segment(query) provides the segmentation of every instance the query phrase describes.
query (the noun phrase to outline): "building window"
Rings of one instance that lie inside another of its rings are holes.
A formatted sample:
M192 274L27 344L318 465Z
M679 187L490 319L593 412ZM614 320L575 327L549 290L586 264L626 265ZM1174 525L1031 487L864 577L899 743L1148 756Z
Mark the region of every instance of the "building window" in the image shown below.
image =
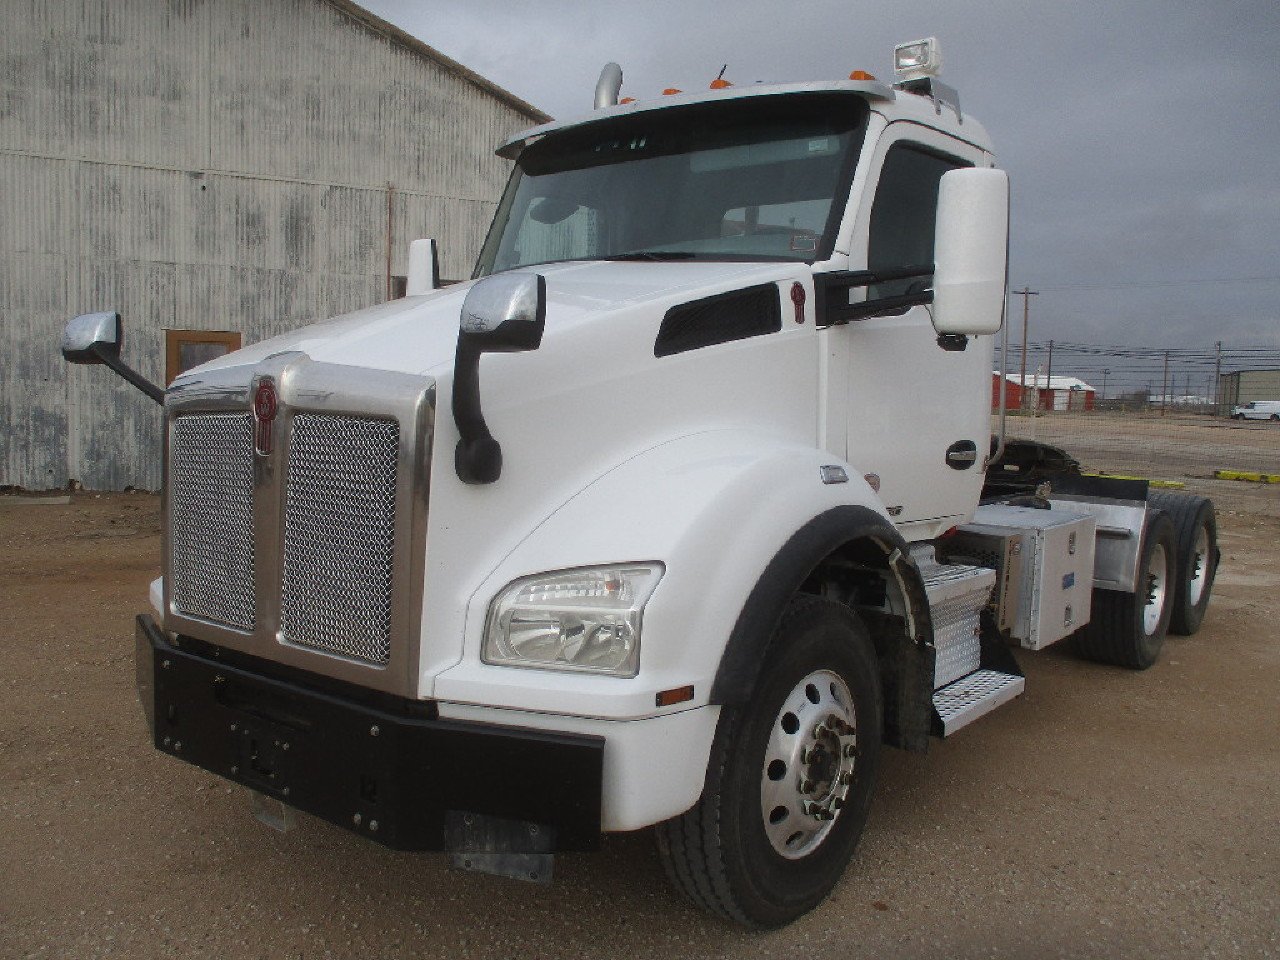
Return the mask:
M188 330L166 330L166 386L182 373L194 367L241 348L241 333L232 331Z

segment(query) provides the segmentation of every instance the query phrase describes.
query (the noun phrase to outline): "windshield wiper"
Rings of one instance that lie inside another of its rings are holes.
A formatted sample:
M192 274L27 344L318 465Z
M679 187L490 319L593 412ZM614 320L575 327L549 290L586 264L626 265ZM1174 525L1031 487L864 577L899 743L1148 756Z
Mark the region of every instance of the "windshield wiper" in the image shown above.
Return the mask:
M601 259L609 261L668 261L692 259L697 255L693 252L681 251L644 250L608 256Z

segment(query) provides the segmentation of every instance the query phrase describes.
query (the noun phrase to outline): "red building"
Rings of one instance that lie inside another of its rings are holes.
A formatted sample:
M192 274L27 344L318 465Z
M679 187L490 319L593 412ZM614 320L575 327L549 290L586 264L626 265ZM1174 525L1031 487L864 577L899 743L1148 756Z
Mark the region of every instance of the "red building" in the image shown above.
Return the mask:
M1094 409L1096 389L1078 378L1058 376L1047 377L1030 373L1026 376L1025 391L1019 374L1006 373L1005 410L1031 409L1065 411L1088 411ZM992 410L999 410L1000 373L992 372Z

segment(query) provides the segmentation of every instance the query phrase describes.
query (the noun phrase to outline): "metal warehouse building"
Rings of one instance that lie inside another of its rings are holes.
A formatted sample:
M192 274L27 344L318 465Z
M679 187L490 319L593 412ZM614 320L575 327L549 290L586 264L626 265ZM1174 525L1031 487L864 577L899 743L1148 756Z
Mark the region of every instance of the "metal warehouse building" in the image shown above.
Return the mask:
M68 317L93 310L118 309L125 327L124 359L155 382L239 344L395 296L403 282L409 240L437 237L443 277L467 277L510 167L491 152L510 132L546 119L543 113L347 0L0 0L0 485L49 490L74 480L94 490L160 486L161 414L155 405L102 367L69 367L58 354L60 333Z
M1233 406L1260 400L1280 400L1280 368L1245 370L1221 374L1218 400L1219 408L1227 412Z

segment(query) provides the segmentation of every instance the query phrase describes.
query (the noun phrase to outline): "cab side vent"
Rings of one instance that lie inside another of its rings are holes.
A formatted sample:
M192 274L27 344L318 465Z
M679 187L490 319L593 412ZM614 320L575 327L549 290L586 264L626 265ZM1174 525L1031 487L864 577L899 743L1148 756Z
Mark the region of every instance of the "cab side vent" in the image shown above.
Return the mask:
M656 357L663 357L718 344L778 332L782 327L780 293L777 285L770 283L705 298L672 307L664 316L653 351Z

